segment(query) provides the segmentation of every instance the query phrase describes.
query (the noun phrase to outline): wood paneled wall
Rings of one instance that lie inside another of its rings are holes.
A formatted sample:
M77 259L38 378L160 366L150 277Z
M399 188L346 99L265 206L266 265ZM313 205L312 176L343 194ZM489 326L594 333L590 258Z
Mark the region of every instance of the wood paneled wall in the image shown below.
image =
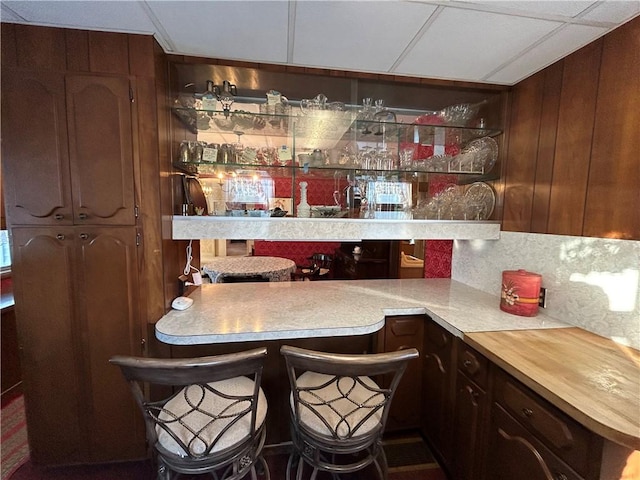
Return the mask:
M503 230L513 231L640 240L640 17L632 21L518 84L513 88L508 145L504 175L504 197Z

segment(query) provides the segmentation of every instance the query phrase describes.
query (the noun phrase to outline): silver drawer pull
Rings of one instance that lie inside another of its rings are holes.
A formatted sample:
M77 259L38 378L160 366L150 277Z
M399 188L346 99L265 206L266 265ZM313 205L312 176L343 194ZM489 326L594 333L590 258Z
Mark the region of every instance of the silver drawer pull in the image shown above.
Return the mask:
M563 473L557 473L555 476L555 480L568 480L568 476Z
M533 416L534 411L528 408L524 408L523 407L522 412L524 416L529 418L532 416Z
M56 237L57 240L63 240L65 239L65 235L63 234L57 234Z

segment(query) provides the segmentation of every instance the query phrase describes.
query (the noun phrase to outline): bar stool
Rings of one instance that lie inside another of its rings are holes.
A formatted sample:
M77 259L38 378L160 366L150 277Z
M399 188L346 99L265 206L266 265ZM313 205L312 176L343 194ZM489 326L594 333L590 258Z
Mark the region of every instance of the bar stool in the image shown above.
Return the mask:
M338 474L359 471L373 463L381 480L387 480L388 466L382 444L382 438L392 398L409 361L420 356L415 348L388 353L352 355L319 352L285 345L280 348L285 359L291 388L290 408L293 449L288 461L286 479L290 480L291 470L296 468L295 480L302 480L306 463L312 468L311 479L315 479L319 471L330 472L336 479ZM389 387L380 387L370 376L392 374Z
M253 480L257 480L256 465L260 466L267 480L270 478L268 467L261 453L266 437L265 420L268 404L260 385L263 366L267 353L266 347L238 353L189 359L161 359L115 356L110 359L111 363L119 366L144 417L148 444L152 449L157 468L157 480L170 480L174 474L192 474L211 473L215 479L238 480L249 474ZM145 398L145 388L150 385L159 385L158 389L171 391L158 400L150 401Z

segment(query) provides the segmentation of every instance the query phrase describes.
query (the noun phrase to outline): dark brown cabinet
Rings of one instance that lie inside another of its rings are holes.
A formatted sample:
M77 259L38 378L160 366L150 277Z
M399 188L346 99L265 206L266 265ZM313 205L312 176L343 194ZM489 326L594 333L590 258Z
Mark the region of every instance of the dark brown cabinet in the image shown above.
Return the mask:
M485 440L489 414L487 388L489 376L489 364L488 360L462 342L458 341L457 355L456 392L453 431L453 450L452 475L454 480L483 480L483 466L486 442Z
M136 250L137 236L135 227L82 227L65 226L57 228L39 227L19 227L12 230L14 249L14 288L23 370L23 382L31 457L35 464L51 464L118 460L140 455L144 450L143 431L127 386L107 361L110 356L116 354L141 354L142 333L138 322L136 295L137 273Z
M5 70L2 79L2 154L7 216L12 238L14 287L31 457L34 463L45 465L108 461L142 457L146 453L142 426L126 385L107 361L114 354L142 355L142 325L140 314L138 245L141 237L136 222L136 206L132 109L132 80L127 76Z
M168 133L169 109L163 94L166 90L166 56L150 36L63 29L2 23L2 85L2 169L7 222L13 249L13 280L31 460L40 465L89 463L145 457L144 425L122 377L107 361L112 354L156 354L167 351L153 342L153 328L147 328L163 315L178 288L174 280L181 270L184 247L161 236L161 213L170 202L170 175L163 175L163 158L170 165Z
M387 431L416 429L420 428L421 413L422 367L420 360L416 359L408 364L393 399L386 428ZM424 325L427 318L426 315L409 315L407 316L390 316L385 318L385 329L378 335L384 339L379 346L380 351L390 352L410 348L415 348L421 353L423 352L424 338Z
M600 467L602 456L602 439L573 420L500 369L496 369L494 389L494 402L492 407L487 472L488 478L497 479L525 478L533 480L568 480L581 479L590 480L600 479Z
M66 96L68 123L70 170L71 174L74 223L112 225L135 225L135 219L132 114L133 87L129 78L125 77L85 75L68 75L66 81Z
M9 225L47 224L72 225L71 185L68 149L64 74L55 72L34 72L2 69L2 166L5 179L3 184L7 221Z
M7 217L10 225L69 225L74 224L135 225L135 207L131 101L132 89L130 78L100 75L82 75L10 70L3 73L2 91L11 93L2 96L3 167L6 177L12 180L5 182Z
M422 414L422 431L440 462L449 470L451 469L452 445L453 406L455 391L455 347L453 334L449 332L428 317L424 324L425 329L423 363L422 367L423 371Z

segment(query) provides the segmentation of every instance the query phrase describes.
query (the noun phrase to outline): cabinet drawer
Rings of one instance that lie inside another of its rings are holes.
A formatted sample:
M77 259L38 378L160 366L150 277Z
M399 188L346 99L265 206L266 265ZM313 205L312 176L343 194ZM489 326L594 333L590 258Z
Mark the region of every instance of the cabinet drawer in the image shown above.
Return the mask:
M495 391L495 401L514 417L518 420L552 451L582 475L587 476L590 462L599 460L601 449L597 448L599 440L594 434L519 382L501 370L496 374Z
M494 404L492 411L490 446L490 455L487 467L487 478L494 480L511 480L515 479L538 480L547 480L551 478L555 480L585 480L551 451L499 406Z
M475 382L479 387L486 388L487 384L489 362L485 357L461 341L458 350L456 364L457 362L457 368L464 373L467 377Z

